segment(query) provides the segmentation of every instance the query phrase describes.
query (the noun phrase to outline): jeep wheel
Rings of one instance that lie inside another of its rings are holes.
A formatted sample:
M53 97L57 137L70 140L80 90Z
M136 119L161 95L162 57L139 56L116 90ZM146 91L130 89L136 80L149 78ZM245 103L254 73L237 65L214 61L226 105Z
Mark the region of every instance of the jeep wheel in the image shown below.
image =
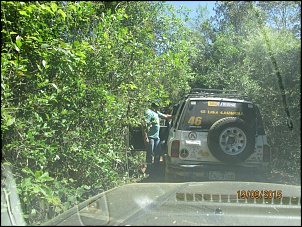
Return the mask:
M215 122L210 129L208 134L207 143L211 153L215 157L222 162L234 164L239 163L244 161L251 155L254 150L255 144L255 137L253 131L249 125L241 119L234 117L226 117Z

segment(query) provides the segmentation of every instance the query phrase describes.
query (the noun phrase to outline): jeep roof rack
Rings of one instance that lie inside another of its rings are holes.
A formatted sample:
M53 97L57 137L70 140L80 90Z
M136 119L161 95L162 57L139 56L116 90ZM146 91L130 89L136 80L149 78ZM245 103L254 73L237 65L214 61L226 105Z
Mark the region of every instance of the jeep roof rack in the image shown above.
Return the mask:
M186 99L188 97L210 97L229 98L234 98L243 99L247 99L248 97L249 96L245 95L243 91L233 90L212 89L194 88L186 95Z

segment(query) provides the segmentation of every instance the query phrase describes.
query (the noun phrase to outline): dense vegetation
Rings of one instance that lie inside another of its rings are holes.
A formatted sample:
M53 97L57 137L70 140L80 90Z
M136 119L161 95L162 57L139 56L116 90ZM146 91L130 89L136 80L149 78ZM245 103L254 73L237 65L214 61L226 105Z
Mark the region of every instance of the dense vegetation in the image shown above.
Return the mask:
M176 103L181 96L193 87L218 88L244 90L252 100L258 103L264 119L265 130L272 146L274 168L300 175L300 111L301 99L300 89L301 67L301 1L279 1L265 2L237 1L216 2L215 17L208 17L206 9L200 7L196 19L189 21L188 10L184 8L177 9L164 2L130 1L113 2L87 1L70 2L62 1L40 1L18 2L1 1L1 121L2 163L10 163L14 170L22 206L26 212L24 216L28 223L39 224L59 214L78 203L86 191L100 188L106 190L125 183L131 183L131 179L139 176L140 161L127 145L128 126L138 126L142 119L142 113L149 105L148 100L161 99L165 106ZM290 119L294 127L291 131L286 123Z

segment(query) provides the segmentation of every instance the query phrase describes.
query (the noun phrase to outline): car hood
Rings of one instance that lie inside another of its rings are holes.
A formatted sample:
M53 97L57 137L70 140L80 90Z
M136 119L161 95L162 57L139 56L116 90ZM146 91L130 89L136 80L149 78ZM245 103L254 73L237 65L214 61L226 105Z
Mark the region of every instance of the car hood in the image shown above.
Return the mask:
M159 225L268 225L301 225L301 186L252 182L192 182L188 183L135 183L121 186L101 193L83 202L53 219L43 224L46 225L96 225L100 226L113 225L148 225L152 226ZM249 192L248 196L253 198L244 198L244 192Z

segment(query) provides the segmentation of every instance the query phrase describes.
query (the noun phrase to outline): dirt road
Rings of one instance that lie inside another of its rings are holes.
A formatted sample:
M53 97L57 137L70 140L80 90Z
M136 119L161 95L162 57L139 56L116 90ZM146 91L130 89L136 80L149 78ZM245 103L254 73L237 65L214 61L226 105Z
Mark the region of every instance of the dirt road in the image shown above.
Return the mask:
M278 184L286 184L301 185L301 176L296 176L287 174L273 170L271 173L266 176L260 177L255 177L254 182L277 183ZM140 181L142 183L149 183L154 182L152 183L159 182L165 182L165 165L162 159L157 169L152 170L148 177L145 178ZM185 178L182 182L186 182ZM194 179L193 179L193 181L199 181Z
M165 182L165 165L163 161L161 160L158 166L158 168L152 170L148 177L141 180L143 181L140 182L144 183L153 182ZM145 171L144 169L143 171Z

